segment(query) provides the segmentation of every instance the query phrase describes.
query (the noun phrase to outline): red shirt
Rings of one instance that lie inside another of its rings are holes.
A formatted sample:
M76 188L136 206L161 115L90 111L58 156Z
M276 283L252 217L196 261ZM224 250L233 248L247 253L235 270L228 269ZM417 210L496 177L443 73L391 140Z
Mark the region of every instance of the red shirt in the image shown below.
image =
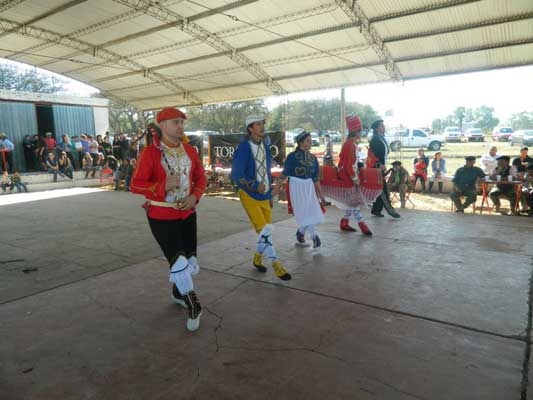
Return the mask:
M44 137L44 141L46 145L46 149L49 150L54 150L56 147L56 141L54 138L50 137L46 137L45 139Z
M165 202L166 193L165 189L166 179L166 172L161 162L161 149L153 144L144 148L140 155L131 181L130 188L133 193L144 195L146 199L161 202ZM195 148L189 144L181 143L184 149L191 161L191 170L189 176L189 181L190 193L195 195L198 203L206 187L206 178L204 169L197 152ZM150 218L163 220L184 219L194 213L195 209L183 211L172 208L150 205L148 209L148 215Z

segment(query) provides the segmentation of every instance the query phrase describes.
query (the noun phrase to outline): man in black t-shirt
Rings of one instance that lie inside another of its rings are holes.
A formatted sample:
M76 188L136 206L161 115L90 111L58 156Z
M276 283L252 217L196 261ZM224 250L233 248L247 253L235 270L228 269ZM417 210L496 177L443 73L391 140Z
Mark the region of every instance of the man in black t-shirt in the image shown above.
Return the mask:
M533 158L529 157L528 154L528 149L527 147L523 147L520 151L520 156L514 159L511 165L515 167L517 172L521 173L525 173L527 170L528 166L533 165Z
M454 185L454 188L450 196L456 207L456 212L460 213L464 213L464 210L477 201L477 187L479 179L483 178L485 174L482 169L474 166L476 159L474 156L465 157L466 162L465 166L458 169L452 181ZM461 196L466 198L465 202L461 204Z

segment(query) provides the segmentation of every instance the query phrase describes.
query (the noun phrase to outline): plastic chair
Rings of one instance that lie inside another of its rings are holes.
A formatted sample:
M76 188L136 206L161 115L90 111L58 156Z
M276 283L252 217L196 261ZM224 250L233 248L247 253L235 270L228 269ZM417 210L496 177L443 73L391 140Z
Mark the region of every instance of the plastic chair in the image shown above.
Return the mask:
M106 183L108 184L112 184L114 181L114 174L112 169L106 168L101 171L100 178L100 184Z

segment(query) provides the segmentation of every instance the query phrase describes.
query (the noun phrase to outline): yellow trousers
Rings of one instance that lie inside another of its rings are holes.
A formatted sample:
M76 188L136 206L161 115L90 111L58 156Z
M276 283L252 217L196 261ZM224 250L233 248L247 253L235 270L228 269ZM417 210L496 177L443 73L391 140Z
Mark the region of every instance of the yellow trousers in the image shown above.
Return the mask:
M254 199L243 190L241 188L238 192L240 199L244 209L249 217L250 221L257 233L261 232L265 225L272 223L271 209L269 200L262 200L262 201Z

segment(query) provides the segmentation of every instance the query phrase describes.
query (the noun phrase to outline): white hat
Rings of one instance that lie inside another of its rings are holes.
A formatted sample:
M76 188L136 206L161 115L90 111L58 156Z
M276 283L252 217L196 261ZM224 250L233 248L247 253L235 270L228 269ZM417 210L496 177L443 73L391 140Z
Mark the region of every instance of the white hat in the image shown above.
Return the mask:
M246 127L256 122L258 122L265 121L266 119L264 115L248 115L246 119Z

